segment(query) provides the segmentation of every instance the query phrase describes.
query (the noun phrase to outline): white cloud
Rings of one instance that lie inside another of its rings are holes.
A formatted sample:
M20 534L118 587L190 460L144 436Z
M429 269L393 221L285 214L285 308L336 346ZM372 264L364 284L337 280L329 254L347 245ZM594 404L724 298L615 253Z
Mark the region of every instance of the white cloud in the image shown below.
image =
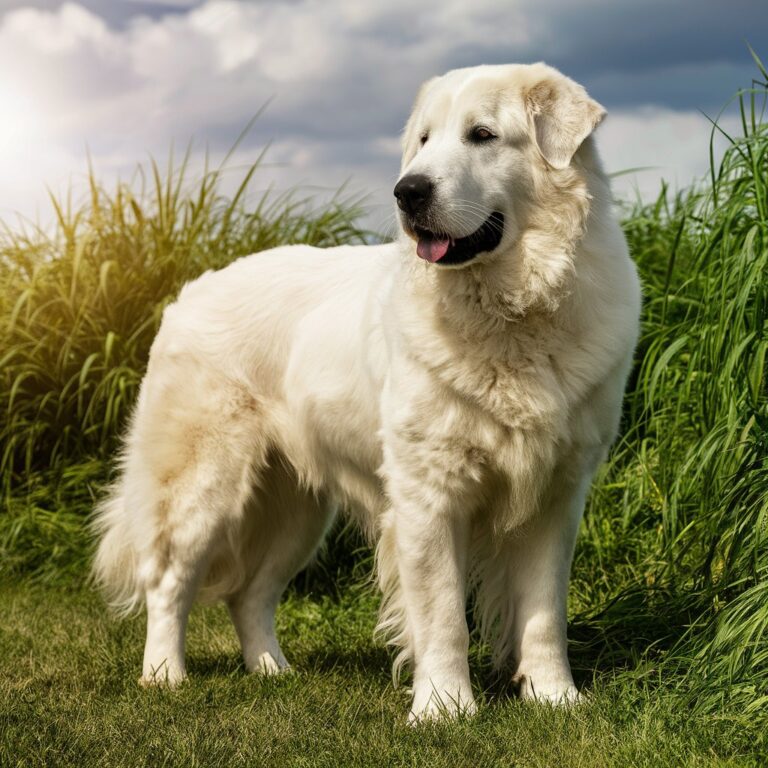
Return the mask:
M107 53L110 36L106 22L75 3L64 3L56 14L32 8L22 8L6 15L3 26L4 35L11 44L22 41L40 54L58 54L72 51L83 45L94 45L100 48L100 53Z
M422 0L416 13L411 0L363 3L358 0L307 0L249 3L232 0L208 0L200 5L182 0L162 4L179 6L173 13L153 17L143 13L143 0L133 0L138 14L118 28L72 1L52 11L21 7L0 16L0 219L16 209L28 215L46 211L46 184L60 190L86 170L86 145L98 174L109 184L118 174L127 179L135 163L151 155L165 157L172 140L180 147L195 136L199 153L192 158L198 165L206 141L219 157L250 118L270 97L275 97L238 159L246 164L267 141L275 140L260 182L285 189L297 184L329 191L350 178L352 189L370 192L374 226L391 215L391 191L398 168L398 134L420 81L459 63L507 56L514 60L536 40L547 40L545 17L530 0L513 4L497 0ZM659 173L682 184L706 170L707 121L696 113L654 109L615 112L601 129L601 146L610 171L640 165L660 166L662 171L637 176L642 191L655 191ZM616 187L627 189L630 180L620 179Z
M682 189L696 179L701 179L709 170L709 145L713 125L702 113L690 111L678 112L663 108L645 106L639 109L611 113L599 130L599 144L605 167L610 174L637 168L645 169L634 173L624 174L614 179L613 186L617 196L634 197L638 191L644 199L652 199L659 191L662 179L668 182L671 190ZM729 133L738 132L738 117L727 116L720 123ZM716 133L714 146L716 159L720 158L727 143L720 134Z
M166 7L189 8L199 4L199 0L159 0L161 5ZM138 5L158 5L158 0L125 0L126 2Z

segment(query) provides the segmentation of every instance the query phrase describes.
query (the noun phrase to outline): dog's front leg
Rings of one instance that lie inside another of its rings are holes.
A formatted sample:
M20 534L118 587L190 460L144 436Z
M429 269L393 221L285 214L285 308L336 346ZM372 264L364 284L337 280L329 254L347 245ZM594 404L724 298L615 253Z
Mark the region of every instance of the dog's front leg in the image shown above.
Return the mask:
M551 489L540 513L526 524L521 532L504 549L511 575L510 588L514 621L510 624L514 638L499 638L503 643L511 647L517 664L515 675L521 697L558 704L569 704L579 700L579 695L572 678L567 651L567 597L571 563L576 536L591 475L586 473L573 479L564 468Z
M475 707L469 679L468 658L468 631L465 615L467 546L469 523L465 516L452 510L445 500L425 505L400 497L394 509L395 549L402 598L414 665L413 700L409 720L414 723L420 720L473 712Z

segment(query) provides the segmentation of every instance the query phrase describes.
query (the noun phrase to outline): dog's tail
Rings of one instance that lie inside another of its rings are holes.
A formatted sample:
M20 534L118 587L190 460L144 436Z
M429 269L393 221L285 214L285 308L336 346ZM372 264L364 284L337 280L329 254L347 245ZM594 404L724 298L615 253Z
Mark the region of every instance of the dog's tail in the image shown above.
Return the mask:
M119 613L124 615L135 611L140 605L144 596L144 591L140 582L138 571L138 554L133 543L134 539L130 524L123 481L119 480L110 490L107 496L97 505L91 526L94 534L99 541L92 569L92 578L103 590L111 606Z

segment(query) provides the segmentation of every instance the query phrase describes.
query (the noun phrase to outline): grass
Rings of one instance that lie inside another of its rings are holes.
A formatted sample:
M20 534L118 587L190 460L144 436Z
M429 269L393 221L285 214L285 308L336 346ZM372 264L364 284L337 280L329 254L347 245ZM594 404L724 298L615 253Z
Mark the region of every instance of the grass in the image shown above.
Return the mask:
M360 212L354 201L337 199L317 211L296 196L264 194L253 207L246 205L249 187L260 166L260 158L249 168L233 198L224 198L219 191L225 166L203 172L199 179L190 179L187 156L177 168L171 159L164 175L153 161L147 173L140 167L135 185L119 185L114 193L107 192L90 174L90 199L79 208L53 200L58 226L54 237L35 228L25 231L0 229L0 350L0 477L5 478L5 491L28 482L35 472L57 470L70 464L74 457L108 458L133 402L163 310L184 283L209 269L216 269L241 256L285 243L307 243L323 247L364 240L366 234L355 224Z
M593 495L580 557L594 564L628 562L631 579L622 584L614 572L604 594L589 596L589 605L606 606L618 617L623 604L648 614L642 624L656 624L653 651L667 647L665 666L682 674L691 706L713 713L732 705L760 714L768 704L768 377L766 370L768 335L768 126L763 122L767 87L764 81L738 95L743 135L733 138L721 164L713 168L710 188L679 194L670 204L664 190L655 204L632 211L624 226L642 273L647 297L639 359L629 393L626 431ZM616 553L607 552L613 529L621 532Z
M0 634L0 764L10 766L157 766L161 765L216 766L511 766L757 766L768 749L768 735L755 719L696 716L626 677L606 678L594 687L589 702L571 711L521 703L495 691L482 660L474 658L477 688L486 688L485 701L475 719L414 729L406 726L407 691L392 688L388 654L371 640L377 602L368 590L350 589L337 598L293 591L278 612L278 628L296 672L279 678L248 676L242 668L234 632L222 607L196 608L191 618L189 637L190 680L178 691L144 690L136 684L142 649L143 620L111 621L92 592L28 584L0 588L0 610L5 618Z
M185 280L249 252L284 242L334 243L366 240L354 205L340 199L321 209L295 198L265 196L254 206L245 203L255 164L232 200L220 195L221 168L190 180L186 161L162 174L154 164L136 183L109 193L92 180L90 199L77 209L57 202L57 234L5 229L0 244L0 474L0 603L6 619L0 640L1 687L0 764L271 764L356 765L395 764L646 765L765 764L768 752L768 280L768 126L764 120L768 75L756 56L757 80L736 95L743 126L706 182L674 196L664 187L655 202L624 209L624 227L645 286L643 332L628 390L621 438L593 488L576 552L570 601L571 658L576 676L591 693L589 703L569 713L517 704L489 674L484 648L473 645L475 684L488 702L476 720L414 731L404 727L407 694L390 688L388 655L370 641L377 598L362 586L371 556L352 530L335 530L318 566L298 578L280 615L285 645L300 674L281 680L260 680L242 675L232 632L219 609L200 609L192 619L190 664L194 679L177 694L139 691L134 683L141 650L141 620L113 623L84 582L91 545L84 527L145 367L147 352L162 310Z

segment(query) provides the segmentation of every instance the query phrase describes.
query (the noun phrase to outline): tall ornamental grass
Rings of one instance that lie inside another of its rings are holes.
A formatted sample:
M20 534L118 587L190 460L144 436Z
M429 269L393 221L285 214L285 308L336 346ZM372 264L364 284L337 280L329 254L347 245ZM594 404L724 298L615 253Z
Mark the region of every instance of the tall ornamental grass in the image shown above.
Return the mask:
M708 185L670 197L665 189L654 204L636 207L625 219L625 231L643 277L645 296L643 331L628 398L624 434L593 493L577 562L578 604L577 630L615 662L628 663L650 678L672 674L689 704L715 713L736 700L746 712L758 712L768 705L768 287L768 125L765 121L768 75L756 57L761 78L734 98L741 116L741 135L730 136L723 160L712 167Z
M77 209L53 199L58 228L52 237L36 229L22 233L3 226L0 238L0 472L7 493L38 471L61 467L83 457L106 457L132 404L163 309L174 298L182 284L209 269L216 269L243 255L286 243L306 243L321 246L363 241L364 233L356 223L359 212L355 204L336 199L318 210L292 195L262 195L253 208L244 203L260 161L249 168L234 196L227 200L220 192L223 169L206 170L194 181L186 158L177 169L171 162L164 176L153 161L147 176L141 172L139 190L120 184L113 194L101 187L90 173L90 198Z
M57 224L52 234L33 226L13 228L0 222L0 572L27 573L56 580L65 572L83 573L89 550L83 526L133 404L163 310L185 282L244 255L283 244L302 243L323 246L365 241L367 234L357 223L361 213L357 202L340 194L321 206L295 194L253 194L262 158L246 169L234 194L228 198L221 191L229 155L219 167L193 174L188 153L176 167L172 157L163 173L154 161L137 171L137 180L108 191L89 173L89 196L79 205L52 198Z

